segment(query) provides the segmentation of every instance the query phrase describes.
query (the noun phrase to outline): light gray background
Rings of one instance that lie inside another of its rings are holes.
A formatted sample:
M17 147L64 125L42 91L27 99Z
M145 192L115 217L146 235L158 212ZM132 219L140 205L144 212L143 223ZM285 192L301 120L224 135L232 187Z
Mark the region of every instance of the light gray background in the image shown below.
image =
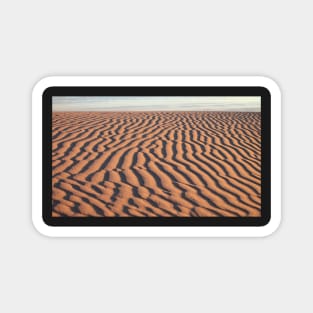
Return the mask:
M0 61L1 93L1 117L0 128L1 144L0 165L1 203L0 312L7 312L212 312L310 312L313 308L311 300L312 292L312 200L312 35L313 23L311 1L216 1L214 5L206 1L55 1L31 1L2 1L0 7L1 56ZM276 80L281 87L283 95L283 221L279 230L272 236L261 239L51 239L38 235L31 223L31 88L41 77L60 74L70 75L266 75Z

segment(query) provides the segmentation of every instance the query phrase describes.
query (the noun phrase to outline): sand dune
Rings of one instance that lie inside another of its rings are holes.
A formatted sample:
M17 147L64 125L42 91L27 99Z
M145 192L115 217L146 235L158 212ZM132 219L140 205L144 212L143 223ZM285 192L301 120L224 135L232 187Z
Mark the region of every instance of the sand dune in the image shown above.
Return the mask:
M99 217L108 216L167 217L178 216L183 217L210 216L214 217L261 216L261 158L260 113L246 112L53 112L53 145L52 150L53 182L53 216L94 216Z

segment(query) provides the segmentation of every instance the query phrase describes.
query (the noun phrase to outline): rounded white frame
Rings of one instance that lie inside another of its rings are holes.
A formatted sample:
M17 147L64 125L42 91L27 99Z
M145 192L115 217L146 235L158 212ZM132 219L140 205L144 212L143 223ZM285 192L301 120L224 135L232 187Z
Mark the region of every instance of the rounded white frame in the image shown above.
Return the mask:
M270 78L258 76L55 76L41 79L34 87L32 95L32 220L35 227L41 234L54 237L262 237L272 234L279 226L281 219L281 94L278 85ZM67 226L49 226L44 223L42 216L42 95L45 89L54 86L255 86L267 88L271 95L271 220L264 226L253 226L243 227L237 226L177 227L130 227L116 226L112 227L98 226L71 227Z

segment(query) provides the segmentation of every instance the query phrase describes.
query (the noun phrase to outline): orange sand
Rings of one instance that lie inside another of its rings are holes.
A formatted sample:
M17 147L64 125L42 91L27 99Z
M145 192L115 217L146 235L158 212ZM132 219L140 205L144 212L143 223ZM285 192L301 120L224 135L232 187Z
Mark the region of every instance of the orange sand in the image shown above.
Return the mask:
M261 216L261 158L260 113L244 112L53 112L53 143L52 152L53 180L53 216L102 216L173 217L209 216L213 217Z

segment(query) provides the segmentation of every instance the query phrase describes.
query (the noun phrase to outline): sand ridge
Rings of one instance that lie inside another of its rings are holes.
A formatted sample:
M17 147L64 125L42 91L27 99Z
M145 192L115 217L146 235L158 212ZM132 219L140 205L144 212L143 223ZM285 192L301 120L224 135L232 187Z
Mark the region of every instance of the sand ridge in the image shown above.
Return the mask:
M52 194L53 216L138 217L171 217L175 216L186 217L209 216L214 217L261 216L261 114L256 112L53 112L52 148Z

